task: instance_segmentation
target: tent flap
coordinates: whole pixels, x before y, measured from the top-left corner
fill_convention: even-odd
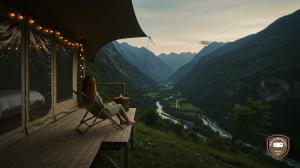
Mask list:
[[[107,43],[117,39],[137,37],[146,37],[146,35],[141,28],[136,18],[131,0],[91,0],[85,1],[77,0],[69,1],[53,0],[49,1],[41,0],[8,0],[5,2],[20,10],[24,11],[40,23],[48,25],[58,30],[65,36],[75,40],[85,40],[86,42],[87,54],[90,60],[93,60],[100,48]]]

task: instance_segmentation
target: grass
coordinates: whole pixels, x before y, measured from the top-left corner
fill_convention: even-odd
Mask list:
[[[259,168],[263,167],[266,168],[270,167],[274,168],[284,166],[280,163],[272,160],[265,161],[267,160],[257,158],[256,156],[240,152],[232,152],[226,149],[222,150],[212,147],[205,143],[196,143],[186,138],[179,137],[172,133],[158,130],[148,127],[141,123],[137,123],[135,127],[136,134],[135,135],[135,150],[130,151],[129,162],[130,167],[135,168],[154,168],[152,167],[161,168],[182,168],[217,167],[223,167],[221,168],[229,167],[236,168],[240,167]]]
[[[149,92],[145,94],[145,95],[150,97],[154,99],[158,97],[157,96],[160,94],[156,92]]]
[[[190,111],[197,112],[201,111],[201,109],[189,103],[184,103],[182,104],[181,105],[181,109],[186,111]]]
[[[178,100],[180,108],[180,110],[188,112],[201,112],[202,110],[198,107],[195,106],[190,103],[184,102],[186,103],[182,103]],[[176,108],[176,104],[173,100],[172,102],[169,102],[169,107],[176,109],[174,108]]]

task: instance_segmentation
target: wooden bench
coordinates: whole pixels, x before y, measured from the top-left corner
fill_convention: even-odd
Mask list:
[[[84,114],[85,110],[80,109],[62,118],[55,122],[49,124],[37,131],[33,133],[26,138],[4,149],[0,150],[0,163],[1,167],[10,168],[56,168],[88,168],[91,164],[98,152],[103,149],[104,150],[110,148],[125,147],[125,167],[128,167],[128,145],[130,141],[133,145],[133,125],[123,125],[124,129],[116,129],[109,124],[111,124],[108,120],[104,121],[90,129],[86,134],[79,134],[75,129]],[[130,108],[127,115],[132,119],[134,119],[136,110],[135,108]]]

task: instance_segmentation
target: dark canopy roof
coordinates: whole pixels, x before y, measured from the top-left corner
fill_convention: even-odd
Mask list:
[[[85,41],[86,53],[92,61],[100,48],[107,43],[117,39],[136,37],[147,37],[139,25],[135,14],[131,0],[53,0],[6,0],[6,2],[26,12],[40,22],[57,28],[63,35],[75,40],[84,39]]]

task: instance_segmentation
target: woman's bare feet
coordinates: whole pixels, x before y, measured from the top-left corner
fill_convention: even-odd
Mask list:
[[[128,125],[134,124],[136,121],[135,120],[131,121],[132,120],[127,120],[126,123]]]

